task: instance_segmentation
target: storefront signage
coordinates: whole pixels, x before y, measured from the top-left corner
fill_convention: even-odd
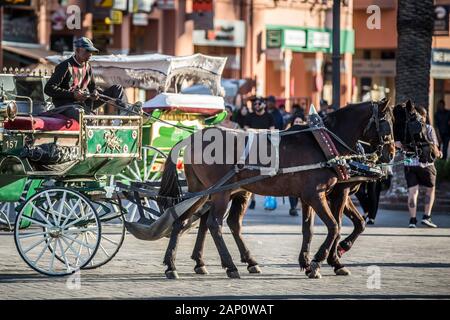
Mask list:
[[[245,47],[245,25],[244,21],[222,20],[214,20],[214,26],[213,30],[204,31],[202,30],[194,30],[193,37],[193,41],[194,45],[211,46],[236,47]]]
[[[282,44],[282,38],[283,30],[267,30],[266,36],[266,40],[267,48],[281,48]]]
[[[0,0],[0,6],[31,6],[31,0]]]
[[[432,64],[435,65],[443,65],[450,66],[450,49],[433,49],[432,52]]]
[[[134,26],[147,26],[148,24],[148,14],[144,13],[134,13],[132,22]]]
[[[353,75],[357,77],[395,77],[396,73],[396,61],[392,59],[388,60],[384,60],[376,59],[378,60],[358,59],[353,59]]]
[[[328,29],[324,29],[300,27],[290,27],[284,26],[270,25],[266,27],[266,48],[278,48],[289,49],[295,52],[320,52],[331,53],[332,49],[331,40],[332,31]],[[341,53],[354,53],[355,47],[355,34],[354,30],[341,30]]]
[[[308,47],[320,48],[324,48],[326,49],[330,48],[330,35],[332,35],[328,32],[314,31],[308,31]]]
[[[157,0],[157,5],[158,9],[163,10],[171,10],[175,9],[175,1],[173,0]]]
[[[110,19],[110,23],[113,24],[122,24],[123,20],[123,15],[122,11],[118,10],[111,10]]]
[[[143,12],[148,12],[148,13],[152,11],[152,8],[155,2],[155,0],[139,0],[138,2],[137,9],[138,11]]]
[[[437,79],[450,79],[450,49],[432,49],[431,70],[431,77]]]
[[[434,30],[433,35],[436,36],[449,36],[449,16],[450,6],[442,5],[437,5],[434,9]]]
[[[116,10],[126,11],[127,9],[128,0],[114,0],[113,9]]]
[[[302,30],[290,30],[288,29],[284,31],[284,42],[285,46],[304,47],[306,47],[306,31]]]
[[[18,42],[33,43],[37,43],[37,19],[35,15],[25,16],[19,17],[12,14],[7,14],[5,13],[3,17],[3,40],[8,41]]]
[[[110,8],[112,8],[113,4],[113,0],[95,0],[94,5],[95,3],[95,7]]]

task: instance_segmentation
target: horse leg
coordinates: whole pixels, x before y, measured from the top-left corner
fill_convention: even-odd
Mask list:
[[[248,264],[247,268],[250,273],[261,273],[261,269],[259,268],[258,264],[251,255],[251,254],[248,248],[244,243],[241,231],[242,229],[242,223],[251,195],[249,192],[240,192],[232,196],[232,202],[227,220],[227,223],[231,231],[240,253],[241,257],[241,262]]]
[[[222,228],[223,224],[223,218],[226,211],[229,199],[229,194],[213,194],[211,197],[212,207],[208,216],[207,225],[209,229],[219,253],[221,259],[222,265],[226,270],[227,276],[230,278],[240,278],[238,271],[226,246],[225,242],[223,238]]]
[[[340,236],[342,225],[342,216],[344,208],[349,197],[349,188],[336,187],[330,195],[329,197],[330,203],[330,208],[336,221],[338,225],[338,234],[334,241],[327,259],[327,263],[334,268],[335,275],[350,275],[350,271],[346,267],[340,263],[338,254],[337,253],[337,247],[341,236]]]
[[[200,207],[204,205],[208,197],[203,197],[192,206],[189,210],[174,221],[168,246],[165,255],[164,259],[163,264],[167,266],[165,274],[168,279],[177,279],[178,277],[175,264],[176,253],[179,237],[181,233],[186,225],[190,216],[197,211]]]
[[[206,235],[208,230],[207,221],[209,214],[209,211],[201,216],[200,220],[200,224],[198,229],[196,242],[191,257],[196,263],[194,270],[196,274],[209,274],[205,266],[203,259],[203,252]]]
[[[308,276],[310,278],[321,278],[320,269],[320,265],[328,256],[333,243],[338,235],[338,224],[333,216],[327,202],[325,192],[321,192],[315,195],[310,198],[308,202],[319,217],[323,221],[326,226],[328,230],[327,236],[325,240],[315,255],[310,267],[311,271]]]
[[[361,233],[365,230],[365,221],[361,214],[358,211],[356,207],[352,201],[349,196],[343,212],[352,222],[354,226],[354,229],[350,235],[340,242],[337,248],[337,252],[339,257],[340,257],[345,253],[350,250],[352,246]]]
[[[302,232],[303,238],[301,251],[299,257],[299,263],[301,271],[305,270],[306,276],[311,272],[310,267],[310,259],[309,254],[312,237],[314,233],[313,227],[314,225],[314,220],[315,214],[311,207],[301,200],[302,206]]]
[[[173,224],[170,238],[168,246],[166,250],[165,257],[163,262],[167,267],[165,274],[168,279],[177,279],[178,275],[175,264],[176,252],[179,236],[183,228],[186,224],[186,220],[181,220],[181,218],[177,218]]]

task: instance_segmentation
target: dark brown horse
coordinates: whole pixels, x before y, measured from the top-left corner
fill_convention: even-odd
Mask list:
[[[310,268],[309,276],[313,278],[319,277],[320,264],[331,255],[335,265],[335,270],[338,275],[344,267],[340,265],[336,251],[340,222],[337,218],[341,216],[347,202],[348,192],[337,192],[341,200],[328,204],[326,196],[332,192],[338,182],[337,172],[329,168],[323,168],[273,176],[258,182],[240,186],[234,190],[229,190],[205,196],[195,203],[193,207],[180,217],[174,224],[164,261],[167,266],[166,275],[169,278],[177,277],[175,263],[175,254],[179,236],[189,218],[208,200],[211,204],[210,213],[201,217],[198,239],[195,246],[193,258],[197,261],[196,270],[200,273],[205,270],[201,255],[206,229],[210,230],[228,276],[232,278],[240,277],[222,236],[223,218],[229,201],[232,200],[229,217],[227,221],[238,245],[242,261],[246,262],[250,272],[259,272],[258,265],[243,242],[241,233],[242,221],[249,198],[249,192],[266,195],[299,197],[305,205],[312,208],[325,224],[328,230],[327,237],[310,264],[301,253],[299,260],[301,268]],[[394,151],[393,142],[385,143],[381,140],[378,124],[391,114],[386,100],[378,103],[365,103],[350,105],[331,114],[326,122],[327,128],[339,136],[344,143],[354,149],[359,140],[365,140],[375,147],[382,143],[381,156],[386,162],[392,158]],[[299,133],[285,136],[281,139],[279,151],[279,168],[285,168],[319,163],[325,161],[324,155],[311,133]],[[235,153],[233,164],[185,164],[185,172],[190,192],[198,192],[213,186],[232,170],[238,162],[240,154]],[[170,157],[165,166],[161,187],[160,195],[164,197],[179,197],[179,188],[176,182],[176,168]],[[202,158],[204,149],[208,147],[208,142],[202,142],[201,148],[192,148],[193,143],[189,144],[185,157]],[[236,182],[258,175],[254,170],[241,170],[227,182]],[[344,145],[336,142],[336,147],[341,155],[353,154]],[[209,129],[204,129],[200,134],[205,134]],[[224,139],[227,133],[223,131]]]
[[[364,220],[355,207],[348,195],[358,189],[362,181],[357,179],[356,181],[338,183],[327,197],[329,201],[330,208],[334,215],[339,227],[339,233],[331,249],[331,253],[334,253],[340,237],[340,229],[343,213],[353,221],[354,227],[353,231],[342,243],[343,246],[349,249],[358,236],[364,231],[365,224]],[[227,221],[241,253],[241,261],[248,263],[250,272],[260,272],[260,270],[251,256],[242,239],[240,233],[242,222],[238,217],[243,217],[245,209],[244,205],[249,195],[244,193],[238,193],[232,204]],[[390,114],[383,119],[384,130],[380,130],[375,122],[373,129],[366,132],[370,139],[368,152],[376,152],[372,145],[377,148],[380,155],[380,161],[389,162],[393,153],[392,114]],[[303,242],[301,252],[299,258],[299,263],[302,269],[305,269],[307,275],[310,275],[311,270],[310,265],[309,251],[312,234],[314,218],[314,212],[311,207],[303,202],[303,221],[302,225],[303,231]],[[206,217],[203,217],[199,228],[197,240],[192,256],[192,258],[196,261],[195,272],[201,274],[207,273],[202,257],[204,240],[207,232],[206,221]],[[351,273],[340,263],[335,254],[329,254],[327,261],[334,269],[337,275],[347,275]],[[329,126],[332,121],[332,117],[325,120],[325,125]],[[344,250],[340,246],[341,254]],[[315,274],[314,277],[319,277],[319,274]],[[381,135],[380,131],[385,131]],[[349,202],[345,203],[347,198]],[[345,208],[341,208],[345,204]]]
[[[426,124],[420,120],[419,114],[412,102],[409,100],[404,103],[396,105],[393,111],[395,120],[393,128],[394,140],[400,142],[404,148],[403,152],[407,155],[421,157],[424,161],[431,162],[436,158],[435,150],[431,147],[433,142],[429,140],[427,133]],[[345,252],[349,251],[360,234],[364,231],[365,225],[363,218],[359,213],[356,207],[349,198],[348,202],[345,207],[343,212],[353,223],[354,229],[348,237],[339,243],[338,248],[338,256],[341,257]],[[351,194],[357,191],[360,185],[358,184],[352,184],[350,191]],[[334,194],[339,192],[339,187],[337,187],[330,196],[330,201],[332,201]]]

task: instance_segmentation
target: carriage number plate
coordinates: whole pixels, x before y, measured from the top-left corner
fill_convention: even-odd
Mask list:
[[[3,147],[3,151],[6,151],[16,149],[20,147],[22,147],[22,139],[19,137],[7,137],[4,141]]]

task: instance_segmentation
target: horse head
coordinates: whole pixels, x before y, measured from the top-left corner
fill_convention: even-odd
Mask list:
[[[394,117],[392,112],[392,108],[389,104],[389,99],[381,99],[383,100],[370,102],[371,116],[363,132],[363,139],[369,144],[368,151],[371,152],[375,152],[378,157],[378,161],[384,163],[389,163],[393,158],[395,154],[395,147],[393,129]]]
[[[395,140],[401,142],[405,152],[419,158],[421,162],[432,162],[436,157],[433,151],[432,144],[427,131],[426,120],[425,118],[421,116],[414,104],[409,100],[396,106],[394,110],[395,121],[394,132]]]

